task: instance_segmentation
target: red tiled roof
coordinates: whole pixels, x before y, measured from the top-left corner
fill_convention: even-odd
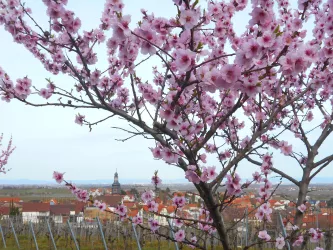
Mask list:
[[[0,202],[19,202],[22,200],[20,198],[16,197],[0,197]]]
[[[50,204],[46,203],[41,203],[27,202],[23,202],[22,205],[22,212],[46,212],[50,211]]]
[[[158,209],[158,213],[161,213],[162,209],[166,207],[162,204],[159,204]]]
[[[138,210],[136,209],[132,210],[128,213],[129,218],[130,217],[133,217],[137,215],[138,214]]]
[[[175,212],[176,208],[176,206],[171,205],[166,207],[167,211],[169,214]]]
[[[68,216],[70,215],[70,211],[74,211],[75,209],[75,205],[67,204],[69,205],[65,204],[67,205],[54,205],[50,206],[50,214],[53,215],[68,215]]]
[[[79,213],[84,211],[84,206],[85,208],[86,204],[85,202],[76,201],[75,204],[75,214],[79,214]]]
[[[127,208],[131,208],[136,206],[136,204],[137,203],[133,202],[124,201],[123,203]]]
[[[10,207],[5,206],[7,207],[1,206],[0,209],[0,215],[9,215],[10,211]]]
[[[109,206],[111,207],[115,207],[120,203],[121,203],[123,196],[121,195],[102,195],[104,196],[100,196],[95,199],[100,200],[104,202]]]

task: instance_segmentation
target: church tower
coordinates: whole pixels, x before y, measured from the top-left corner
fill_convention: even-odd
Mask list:
[[[121,186],[118,180],[118,175],[117,170],[114,175],[114,181],[112,185],[112,194],[121,194]]]

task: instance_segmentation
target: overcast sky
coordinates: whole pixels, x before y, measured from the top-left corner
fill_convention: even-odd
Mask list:
[[[117,168],[120,179],[150,179],[155,169],[159,170],[162,179],[178,179],[184,176],[182,171],[161,161],[154,160],[148,147],[154,146],[153,141],[148,141],[142,138],[135,138],[125,142],[118,142],[114,139],[126,138],[126,134],[110,128],[112,126],[125,126],[124,122],[116,118],[103,123],[89,131],[88,127],[78,125],[74,123],[75,115],[79,112],[84,113],[90,122],[108,115],[107,113],[83,111],[53,107],[43,108],[35,108],[26,106],[14,100],[8,104],[0,101],[0,133],[4,133],[6,143],[12,134],[14,144],[17,148],[11,157],[8,166],[13,169],[5,175],[0,176],[0,184],[2,179],[27,179],[50,180],[54,170],[65,172],[68,179],[86,180],[91,179],[111,179]],[[0,66],[14,79],[21,78],[27,75],[33,80],[33,85],[40,87],[46,86],[45,78],[51,78],[57,85],[66,86],[73,86],[73,79],[49,74],[44,68],[23,46],[13,43],[10,35],[1,26],[0,31]],[[92,1],[72,1],[68,5],[81,19],[84,30],[89,30],[98,27],[100,17],[104,2],[100,0]],[[132,15],[133,24],[137,22],[140,15],[140,8],[144,8],[155,13],[155,15],[169,17],[175,12],[170,0],[157,1],[153,0],[141,0],[139,1],[125,1],[125,12]],[[26,4],[32,8],[34,17],[45,27],[47,20],[44,6],[40,1],[26,0]],[[274,158],[275,166],[285,170],[289,170],[295,177],[300,175],[294,163],[285,165],[285,158]],[[248,21],[249,17],[247,13],[237,15],[236,32],[240,34],[243,30],[242,25]],[[251,176],[253,168],[244,163],[241,169],[243,176]],[[145,76],[151,74],[152,63],[143,66],[140,72]],[[101,46],[102,53],[98,65],[106,65],[104,50]],[[320,175],[324,176],[333,176],[332,171],[328,169]],[[32,98],[36,102],[44,100],[41,98]],[[218,164],[214,159],[210,165]]]

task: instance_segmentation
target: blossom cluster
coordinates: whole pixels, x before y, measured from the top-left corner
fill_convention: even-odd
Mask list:
[[[9,157],[15,149],[16,148],[12,146],[12,138],[11,138],[6,148],[1,151],[3,152],[0,152],[0,173],[6,173],[8,171],[5,167],[5,166],[8,162]],[[0,146],[2,146],[3,134],[0,134]]]

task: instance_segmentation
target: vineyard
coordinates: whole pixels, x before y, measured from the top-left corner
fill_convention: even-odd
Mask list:
[[[122,250],[133,250],[137,249],[146,250],[151,250],[192,249],[184,243],[176,243],[172,241],[173,237],[173,232],[169,226],[162,226],[159,230],[170,237],[166,239],[137,227],[133,227],[130,223],[108,220],[109,221],[100,221],[97,217],[94,222],[83,221],[79,223],[67,221],[67,223],[55,223],[52,217],[42,220],[37,223],[22,223],[21,217],[13,217],[9,218],[4,218],[0,221],[1,225],[0,230],[1,230],[0,249],[29,249],[94,250],[103,250],[107,249]],[[246,232],[243,230],[239,230],[230,231],[230,238],[232,241],[235,249],[243,249],[246,245],[250,245],[258,241],[255,226],[249,225]],[[206,248],[210,250],[216,250],[223,249],[215,233],[211,234],[205,233],[193,227],[192,230],[188,232],[188,236],[192,235],[196,235]],[[332,233],[325,233],[325,237],[320,243],[322,247],[324,245],[329,247],[332,240]],[[279,228],[269,228],[270,234],[278,236],[281,233]],[[319,243],[312,243],[308,241],[306,244],[309,249],[314,249]],[[266,243],[262,249],[271,249],[274,247],[272,243]],[[256,249],[256,245],[253,245],[252,249]]]
[[[121,223],[117,221],[109,221],[98,224],[99,219],[94,222],[83,221],[79,223],[69,222],[63,224],[55,223],[52,217],[47,220],[42,220],[37,223],[28,223],[24,224],[18,216],[1,220],[1,241],[0,249],[59,249],[63,250],[68,249],[82,250],[115,249],[126,249],[130,250],[138,249],[138,243],[142,249],[147,250],[158,249],[162,250],[167,249],[175,249],[175,243],[171,240],[163,239],[156,235],[151,234],[138,228],[134,230],[133,226],[128,223]],[[217,240],[206,238],[208,244],[214,249],[222,249],[218,244]],[[172,233],[169,227],[162,227],[160,230],[165,232],[172,237]],[[187,246],[177,243],[178,249],[192,249]]]

